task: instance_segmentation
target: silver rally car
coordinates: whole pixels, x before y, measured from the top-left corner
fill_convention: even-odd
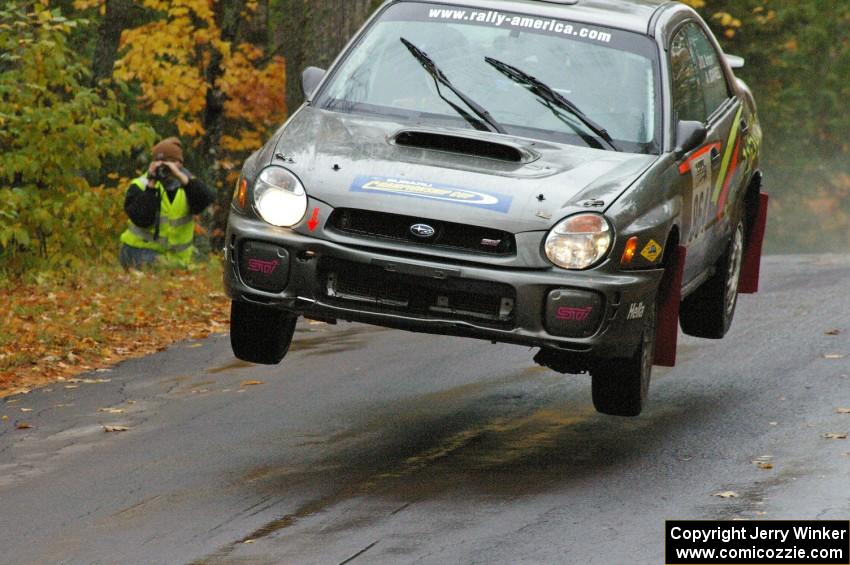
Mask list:
[[[756,292],[768,197],[762,193],[759,153],[762,134],[751,92],[733,73],[744,60],[726,55],[697,13],[681,3],[658,0],[462,0],[457,3],[414,0],[386,1],[327,71],[309,67],[301,78],[307,101],[245,165],[234,195],[226,239],[225,286],[232,301],[231,340],[235,356],[254,363],[276,364],[287,354],[298,315],[327,322],[354,321],[420,332],[453,335],[538,347],[536,362],[564,373],[591,373],[594,406],[603,413],[634,417],[645,407],[652,365],[674,365],[679,325],[689,335],[718,339],[729,331],[739,292]]]

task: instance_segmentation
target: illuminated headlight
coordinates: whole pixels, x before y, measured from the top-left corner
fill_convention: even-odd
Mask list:
[[[596,264],[605,257],[612,243],[612,231],[607,221],[603,216],[596,214],[579,214],[565,219],[556,225],[548,234],[545,244],[545,253],[549,260],[559,267],[572,270],[579,270],[586,269]]]
[[[290,172],[284,168],[272,166],[267,168],[261,172],[254,185],[253,196],[256,209],[260,216],[267,222],[273,225],[283,227],[292,227],[301,221],[306,213],[307,205],[307,195],[301,182]]]

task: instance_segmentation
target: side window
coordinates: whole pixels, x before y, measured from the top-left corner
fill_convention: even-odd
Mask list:
[[[673,38],[670,49],[672,80],[673,86],[672,90],[673,100],[674,120],[685,120],[705,122],[708,116],[696,65],[692,56],[687,36],[684,29],[678,32]]]
[[[699,73],[703,88],[706,108],[708,115],[712,113],[724,102],[730,97],[728,85],[719,61],[718,55],[713,45],[705,34],[703,30],[694,24],[690,24],[686,28],[688,37]]]

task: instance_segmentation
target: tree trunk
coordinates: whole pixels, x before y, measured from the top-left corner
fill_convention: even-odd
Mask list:
[[[215,192],[216,198],[213,208],[213,226],[217,227],[226,225],[230,191],[224,189],[227,172],[218,166],[221,138],[226,126],[224,112],[225,95],[217,84],[224,73],[222,54],[217,50],[212,49],[210,62],[205,71],[205,81],[207,85],[206,103],[202,124],[206,134],[202,138],[200,160],[202,177]],[[215,18],[221,32],[221,39],[235,47],[241,35],[241,14],[246,8],[246,0],[219,0],[215,5]],[[223,240],[215,229],[212,239],[213,248],[220,248]]]
[[[111,78],[118,51],[122,31],[133,25],[134,16],[138,15],[139,8],[134,6],[134,0],[105,0],[105,14],[98,27],[97,40],[92,62],[92,86],[96,85],[102,79]]]
[[[301,75],[305,67],[315,66],[327,69],[345,45],[369,16],[376,4],[376,0],[270,0],[270,19],[273,28],[279,32],[272,40],[281,47],[281,51],[286,59],[286,100],[288,111],[293,112],[304,102],[301,87]]]

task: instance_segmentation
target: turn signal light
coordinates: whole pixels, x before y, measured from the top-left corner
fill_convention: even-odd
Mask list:
[[[621,265],[627,265],[631,263],[635,255],[637,249],[638,243],[638,237],[631,237],[627,242],[624,252],[621,259]]]
[[[240,178],[238,182],[234,200],[236,204],[241,210],[245,210],[247,206],[247,199],[248,183],[245,178],[240,176]]]

